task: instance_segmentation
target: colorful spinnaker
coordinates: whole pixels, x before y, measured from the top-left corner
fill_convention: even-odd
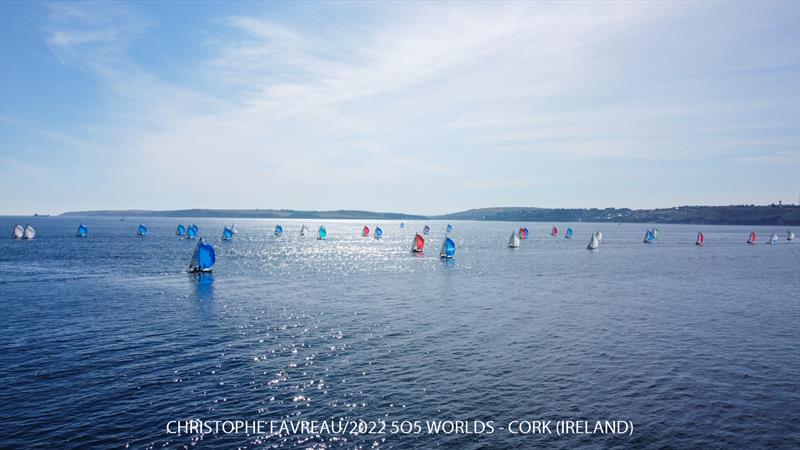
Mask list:
[[[317,239],[320,240],[325,240],[327,235],[327,232],[325,226],[320,226],[318,230],[318,235]]]
[[[699,246],[703,246],[704,244],[704,236],[702,232],[698,232],[696,241],[696,245]]]
[[[186,235],[186,239],[196,239],[198,236],[199,230],[197,226],[193,224],[187,229]]]
[[[184,225],[182,224],[177,225],[176,234],[178,236],[184,236],[186,233],[186,229]]]
[[[198,273],[204,273],[211,272],[215,261],[215,252],[213,246],[207,243],[201,238],[196,246],[190,263],[189,272]]]
[[[24,229],[23,238],[24,239],[34,239],[36,235],[36,233],[35,229],[31,226],[27,224],[26,225]]]
[[[305,236],[307,234],[308,230],[308,228],[304,225],[302,225],[300,231],[300,236]]]
[[[767,243],[773,245],[777,244],[778,240],[778,238],[777,234],[773,234],[771,237],[770,241]]]
[[[147,228],[144,224],[140,224],[138,227],[137,232],[137,236],[143,237],[147,235]]]
[[[428,233],[429,235],[430,227],[427,225],[425,225],[423,229],[423,234],[427,235]]]
[[[572,239],[573,237],[573,229],[570,227],[569,227],[566,232],[564,237],[567,239]]]
[[[88,227],[81,223],[78,228],[76,236],[79,237],[87,237],[88,235]]]
[[[370,233],[370,231],[369,227],[365,225],[364,227],[363,225],[361,236],[364,237],[368,237]]]
[[[12,234],[13,239],[22,239],[24,235],[24,229],[21,225],[17,224],[15,224]]]
[[[551,236],[556,236],[558,235],[558,231],[557,227],[554,226],[551,231]]]
[[[652,229],[648,229],[644,237],[643,242],[648,244],[653,242],[655,238],[655,237],[654,233]]]
[[[747,242],[749,244],[755,244],[757,239],[756,233],[753,231],[751,231],[749,238]]]
[[[229,241],[233,239],[233,230],[230,228],[226,226],[223,231],[222,238],[224,240]]]
[[[520,238],[517,232],[512,232],[512,233],[509,240],[508,245],[509,248],[518,248],[520,245]]]
[[[374,237],[375,239],[379,239],[382,238],[382,231],[381,227],[377,227],[376,225],[374,232]]]
[[[281,236],[283,232],[283,227],[280,225],[276,225],[276,227],[274,231],[274,235],[277,236]]]
[[[523,240],[527,239],[528,234],[528,230],[527,227],[521,227],[519,230],[518,235],[519,239]]]
[[[423,251],[425,242],[423,237],[418,233],[417,233],[414,238],[412,245],[411,251],[414,252],[418,253]]]
[[[447,233],[448,233],[452,232],[454,228],[453,227],[451,224],[448,224],[446,229]]]
[[[445,237],[443,244],[441,248],[440,255],[441,258],[450,259],[454,257],[456,248],[455,243],[450,237]]]

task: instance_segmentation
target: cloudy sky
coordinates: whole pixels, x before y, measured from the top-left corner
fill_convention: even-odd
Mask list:
[[[82,209],[271,208],[342,209],[436,213],[491,206],[592,207],[657,207],[691,204],[798,202],[800,198],[800,2],[700,2],[372,3],[148,2],[124,3],[0,2],[0,214],[51,213]]]

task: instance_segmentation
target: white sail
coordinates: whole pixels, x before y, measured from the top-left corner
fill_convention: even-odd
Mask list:
[[[787,234],[787,240],[789,240],[790,241],[795,239],[795,235],[792,231],[788,231]]]
[[[603,237],[603,236],[602,232],[598,231],[597,230],[594,236],[598,242],[598,243],[602,241]]]
[[[35,229],[31,226],[30,225],[26,225],[24,232],[23,238],[26,239],[34,239],[36,234],[36,233]]]
[[[778,238],[777,234],[773,234],[769,242],[769,243],[773,245],[777,243],[778,239]]]
[[[512,234],[508,243],[508,247],[513,248],[518,248],[520,245],[520,239],[517,233],[516,232],[512,232]]]
[[[14,228],[12,236],[16,239],[20,239],[23,238],[24,233],[24,229],[21,225],[17,224],[16,224]]]
[[[590,242],[587,247],[587,249],[594,250],[598,248],[599,246],[599,241],[597,237],[597,232],[596,234],[592,236]]]
[[[190,269],[194,269],[198,267],[199,265],[198,257],[199,253],[200,246],[202,242],[202,238],[197,244],[193,253],[192,258],[190,262]]]
[[[231,229],[234,235],[238,234],[238,229],[237,229],[235,224],[232,224]]]
[[[305,236],[308,231],[308,228],[304,225],[302,225],[300,232],[300,236]]]

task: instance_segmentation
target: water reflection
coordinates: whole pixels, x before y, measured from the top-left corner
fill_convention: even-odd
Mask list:
[[[214,277],[212,273],[200,273],[198,274],[191,274],[192,280],[195,284],[195,295],[197,299],[206,302],[211,302],[214,298]]]

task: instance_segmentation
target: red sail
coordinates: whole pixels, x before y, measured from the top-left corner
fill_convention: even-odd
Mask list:
[[[526,239],[527,235],[527,233],[525,229],[524,228],[520,228],[519,233],[519,237],[522,239]]]
[[[552,233],[550,233],[554,236],[557,236],[558,232],[558,231],[557,227],[553,227],[552,229]]]
[[[749,242],[755,243],[756,241],[756,233],[752,231],[750,237]]]
[[[369,232],[370,232],[369,228],[366,226],[364,226],[362,232],[362,236],[369,236]]]
[[[424,246],[424,242],[425,242],[422,236],[418,234],[416,234],[415,239],[415,250],[420,252],[423,250]]]

